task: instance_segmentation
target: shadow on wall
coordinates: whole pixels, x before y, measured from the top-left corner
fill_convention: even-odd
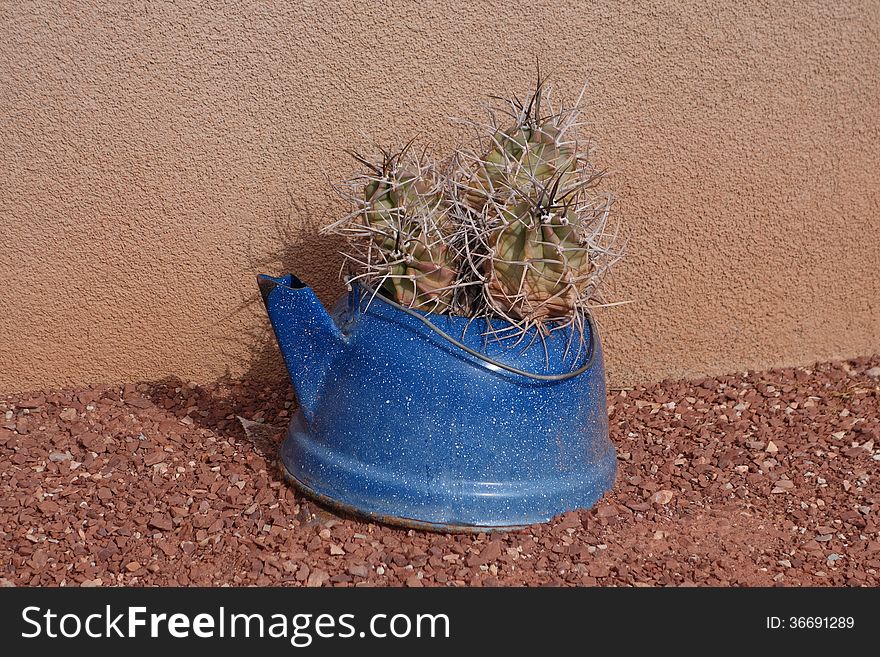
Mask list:
[[[287,374],[257,287],[256,276],[261,273],[276,276],[292,273],[306,281],[315,291],[321,301],[328,307],[344,290],[337,274],[342,263],[340,252],[345,246],[341,238],[321,235],[318,231],[339,213],[339,208],[329,202],[318,207],[312,206],[290,195],[275,214],[275,236],[268,256],[249,256],[246,275],[252,278],[251,290],[227,320],[237,323],[235,331],[226,326],[217,327],[218,341],[234,342],[234,349],[229,350],[228,361],[238,358],[243,351],[249,352],[249,365],[243,374],[236,376],[225,375],[217,383],[226,384],[234,383],[288,385]],[[240,313],[256,314],[258,321],[240,321]],[[325,275],[328,270],[333,272],[332,276]]]
[[[296,400],[257,287],[256,276],[261,273],[276,275],[294,273],[308,281],[325,304],[339,296],[343,287],[336,277],[314,277],[315,272],[328,270],[327,262],[342,263],[340,238],[321,236],[318,231],[339,209],[330,207],[312,208],[290,196],[276,214],[274,252],[270,257],[249,257],[247,274],[253,277],[253,292],[246,296],[230,315],[219,322],[215,336],[220,350],[226,352],[228,360],[239,359],[243,350],[250,354],[249,366],[243,374],[226,374],[209,386],[194,385],[174,376],[144,383],[137,386],[157,405],[180,418],[190,417],[197,426],[207,429],[220,438],[233,438],[252,444],[255,451],[268,462],[271,478],[282,479],[277,462],[278,448],[284,437],[289,419],[296,409]],[[263,318],[254,329],[242,329],[255,323],[241,320],[241,314],[252,312]],[[236,330],[229,331],[228,322],[236,323]]]
[[[308,282],[326,305],[339,296],[343,288],[336,276],[315,276],[315,272],[328,271],[328,263],[341,264],[343,243],[339,238],[322,236],[318,231],[339,211],[330,204],[315,209],[289,195],[280,206],[275,216],[274,229],[275,235],[269,256],[250,256],[244,274],[252,279],[251,292],[245,296],[229,315],[218,321],[213,338],[229,364],[242,360],[242,353],[247,354],[249,364],[243,373],[228,372],[209,386],[196,386],[174,376],[141,384],[154,402],[182,417],[189,414],[196,424],[210,430],[219,436],[232,436],[252,442],[256,451],[271,462],[275,460],[278,445],[291,415],[296,407],[296,401],[256,283],[257,274],[280,275],[293,272]],[[258,318],[257,322],[246,316],[252,313]]]

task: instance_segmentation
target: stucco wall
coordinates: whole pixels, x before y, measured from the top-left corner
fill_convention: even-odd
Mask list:
[[[602,163],[613,168],[618,214],[629,236],[629,256],[618,269],[609,294],[636,302],[601,314],[611,379],[618,383],[837,358],[880,351],[880,129],[880,4],[774,0],[733,2],[434,1],[110,2],[106,1],[0,3],[0,391],[82,383],[154,379],[172,375],[205,383],[222,376],[275,377],[280,365],[255,293],[254,274],[291,269],[315,286],[325,301],[339,293],[337,244],[312,232],[342,212],[327,183],[348,176],[353,166],[341,149],[395,144],[415,132],[442,151],[462,135],[447,116],[477,117],[484,93],[528,90],[537,54],[560,92],[571,96],[589,78],[588,110]]]

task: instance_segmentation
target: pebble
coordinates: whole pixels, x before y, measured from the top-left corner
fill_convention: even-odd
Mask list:
[[[365,566],[360,564],[356,564],[348,567],[347,572],[352,575],[363,578],[367,578],[369,574],[369,569]]]
[[[670,503],[674,497],[674,493],[670,490],[665,489],[655,492],[651,497],[651,501],[656,504],[665,505]]]
[[[308,576],[306,586],[311,587],[320,587],[330,579],[330,575],[324,570],[313,570]]]

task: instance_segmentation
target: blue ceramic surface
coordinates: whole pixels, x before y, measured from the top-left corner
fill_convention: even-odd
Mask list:
[[[590,507],[613,485],[617,457],[608,437],[604,367],[598,334],[585,336],[594,349],[592,366],[584,373],[562,381],[533,380],[479,360],[432,331],[417,318],[378,299],[362,299],[357,288],[339,301],[328,314],[310,289],[292,275],[279,278],[259,276],[261,292],[300,404],[280,453],[288,478],[306,493],[333,506],[385,522],[445,530],[512,528],[545,521],[563,511]],[[517,348],[484,339],[485,323],[464,318],[430,315],[432,323],[471,348],[516,368],[545,375],[569,372],[583,363],[589,350],[573,347],[563,362],[570,335],[567,331],[554,331],[543,349],[540,339],[523,352],[527,339]],[[506,325],[493,322],[495,330]]]

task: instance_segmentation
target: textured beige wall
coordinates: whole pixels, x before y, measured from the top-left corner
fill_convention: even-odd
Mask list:
[[[329,300],[337,293],[338,244],[312,233],[342,211],[328,191],[328,181],[344,178],[352,168],[342,148],[395,143],[416,131],[441,150],[461,135],[446,119],[452,115],[476,118],[485,92],[526,92],[538,54],[561,92],[571,95],[589,78],[588,108],[602,163],[613,168],[619,215],[629,235],[629,257],[618,269],[610,293],[637,303],[601,314],[613,383],[837,358],[880,351],[880,129],[880,4],[774,0],[733,2],[434,1],[112,2],[0,2],[0,389],[179,377],[206,383],[222,376],[275,377],[280,365],[255,293],[254,274],[293,269]]]

